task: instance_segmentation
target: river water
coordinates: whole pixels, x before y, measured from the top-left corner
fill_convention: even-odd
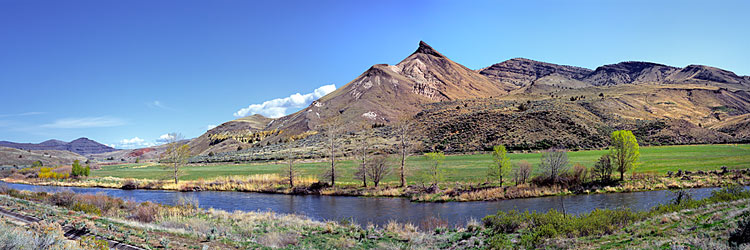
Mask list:
[[[385,224],[389,221],[410,222],[417,225],[433,217],[441,219],[451,224],[463,224],[471,218],[479,220],[487,215],[493,214],[500,210],[507,211],[512,209],[544,212],[553,209],[561,210],[564,203],[567,213],[577,214],[599,209],[629,208],[635,210],[646,210],[658,204],[669,202],[673,198],[673,194],[667,190],[626,193],[619,193],[559,196],[492,201],[425,203],[412,202],[404,198],[384,198],[302,195],[266,194],[262,193],[205,191],[199,192],[183,192],[156,190],[124,190],[118,189],[41,186],[22,184],[5,183],[8,187],[20,190],[43,191],[49,192],[72,191],[78,193],[100,193],[138,202],[149,201],[164,204],[173,205],[182,197],[190,197],[198,201],[201,208],[212,208],[230,211],[238,210],[247,211],[272,211],[277,213],[300,214],[318,220],[336,220],[347,219],[363,225],[369,222],[379,225]],[[690,191],[695,199],[707,198],[715,188],[697,188]]]

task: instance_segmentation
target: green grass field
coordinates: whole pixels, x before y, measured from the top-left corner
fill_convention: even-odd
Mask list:
[[[750,145],[746,144],[736,145],[701,145],[641,147],[641,155],[636,172],[650,172],[663,173],[680,169],[685,170],[714,170],[726,165],[729,169],[740,168],[750,168]],[[473,155],[448,155],[442,165],[446,182],[484,182],[487,166],[492,163],[491,155],[487,154],[477,154]],[[215,177],[237,175],[272,174],[281,173],[282,169],[287,166],[282,163],[253,163],[249,164],[236,164],[201,166],[190,166],[184,168],[183,180],[210,179]],[[105,166],[99,170],[92,171],[92,176],[102,177],[109,176],[124,178],[151,179],[168,179],[170,172],[157,165],[143,166],[146,164],[125,164],[121,165]],[[601,155],[607,151],[595,150],[587,151],[568,152],[570,164],[578,163],[591,168]],[[359,183],[352,177],[357,165],[352,160],[337,161],[339,175],[337,183]],[[407,162],[411,178],[407,179],[413,184],[423,170],[427,168],[429,163],[423,156],[411,156]],[[326,170],[330,163],[318,162],[316,163],[297,163],[296,165],[302,176],[318,176]],[[540,161],[540,153],[516,153],[508,155],[514,164],[524,160],[534,165],[534,174],[538,173],[538,165]],[[395,170],[386,178],[385,182],[397,182],[396,172],[397,159],[393,158],[391,164]]]

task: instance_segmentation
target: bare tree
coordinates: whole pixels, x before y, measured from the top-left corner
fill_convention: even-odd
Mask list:
[[[366,169],[366,175],[370,177],[375,187],[378,187],[379,183],[391,172],[391,168],[388,164],[387,155],[383,154],[379,154],[371,159]]]
[[[605,183],[610,181],[614,168],[612,165],[610,160],[611,158],[609,154],[606,154],[601,156],[597,162],[596,162],[592,171],[593,178],[597,179]]]
[[[294,139],[290,138],[289,137],[287,144],[287,157],[286,155],[287,163],[287,168],[284,174],[287,177],[290,188],[293,188],[295,179],[298,175],[298,171],[297,170],[294,166],[294,162],[296,157],[294,150]]]
[[[514,171],[514,175],[515,181],[517,185],[519,184],[526,183],[532,171],[532,165],[526,161],[525,160],[518,162],[517,167]]]
[[[402,116],[399,120],[394,127],[398,140],[398,144],[400,152],[401,159],[399,172],[400,176],[400,186],[405,188],[406,184],[406,176],[405,172],[406,164],[406,159],[412,146],[412,130],[413,120],[411,116]]]
[[[323,176],[330,178],[331,186],[335,186],[336,172],[335,166],[336,166],[335,156],[337,148],[337,141],[341,131],[342,127],[340,117],[338,113],[335,113],[327,119],[320,124],[320,128],[326,138],[326,142],[329,153],[330,163],[330,169]]]
[[[551,181],[557,182],[559,175],[567,171],[569,167],[568,163],[567,151],[560,149],[550,149],[542,153],[540,167]]]
[[[363,187],[367,187],[368,170],[368,158],[370,154],[370,150],[371,145],[370,141],[372,136],[372,126],[365,122],[362,125],[363,130],[359,138],[358,142],[357,155],[359,163],[359,167],[357,168],[357,172],[355,172],[355,179],[363,180]]]
[[[165,152],[162,156],[162,161],[169,164],[165,167],[173,172],[174,183],[178,184],[179,177],[181,173],[181,167],[186,165],[187,161],[191,156],[190,147],[185,143],[181,143],[183,136],[178,133],[169,133],[166,140],[167,148]]]

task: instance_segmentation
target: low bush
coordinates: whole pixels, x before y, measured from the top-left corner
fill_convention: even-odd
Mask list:
[[[101,210],[97,207],[95,205],[81,202],[75,202],[72,207],[71,209],[75,211],[78,211],[94,215],[102,215]]]
[[[159,205],[151,202],[144,202],[139,205],[133,209],[131,213],[130,218],[138,221],[143,222],[149,223],[155,221],[159,213],[160,207]]]
[[[47,202],[50,204],[58,206],[66,207],[70,207],[75,203],[75,199],[73,198],[77,195],[76,194],[70,191],[66,191],[64,192],[53,193],[47,197]]]
[[[746,212],[742,215],[742,219],[738,223],[738,225],[736,229],[730,232],[729,239],[729,245],[734,247],[738,247],[742,245],[750,242],[750,212]]]

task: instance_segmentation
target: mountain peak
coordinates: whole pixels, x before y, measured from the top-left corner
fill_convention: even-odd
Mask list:
[[[443,55],[438,52],[429,45],[423,41],[421,41],[420,40],[419,45],[418,49],[412,54],[418,54],[418,53],[431,55],[439,57],[444,57]]]

